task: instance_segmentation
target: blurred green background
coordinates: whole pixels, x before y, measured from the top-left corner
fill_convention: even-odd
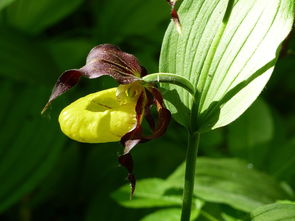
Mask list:
[[[108,77],[92,80],[83,79],[80,84],[65,95],[57,99],[42,118],[40,113],[57,78],[64,70],[83,66],[90,48],[102,43],[111,43],[120,46],[124,51],[134,54],[150,73],[157,72],[162,38],[170,19],[170,7],[165,1],[153,0],[146,1],[138,0],[127,1],[113,0],[0,0],[0,126],[0,221],[71,221],[80,220],[91,221],[138,220],[157,209],[151,208],[126,209],[117,203],[118,197],[110,197],[112,193],[127,182],[126,171],[118,166],[117,157],[123,148],[117,143],[91,145],[78,143],[67,139],[60,131],[57,122],[58,114],[63,107],[83,95],[116,85],[114,81]],[[289,195],[278,199],[294,200],[295,178],[295,42],[292,34],[283,47],[282,54],[272,78],[260,97],[244,115],[231,125],[201,136],[200,156],[205,156],[209,159],[238,158],[243,159],[249,167],[259,170],[278,182]],[[133,151],[135,163],[135,173],[138,179],[154,177],[167,178],[184,159],[186,148],[186,130],[171,120],[168,132],[161,138],[136,147]],[[225,211],[237,219],[246,212],[231,208],[231,203],[209,199],[211,197],[201,196],[207,203],[203,210],[219,217]],[[197,220],[211,220],[204,217]]]

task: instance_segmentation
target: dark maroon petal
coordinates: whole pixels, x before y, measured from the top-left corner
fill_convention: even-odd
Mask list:
[[[144,112],[145,93],[141,93],[139,97],[135,108],[136,112],[136,117],[137,123],[134,129],[129,132],[126,134],[121,138],[121,142],[124,147],[124,154],[119,157],[119,161],[121,165],[125,167],[128,171],[128,179],[130,183],[131,189],[131,199],[135,191],[136,179],[133,173],[133,162],[132,157],[130,153],[131,149],[136,145],[141,142],[143,142],[142,136],[141,123]]]
[[[154,102],[156,106],[158,113],[158,120],[156,128],[153,131],[152,135],[150,136],[145,136],[144,138],[147,140],[154,139],[159,137],[163,135],[166,131],[169,124],[171,118],[171,114],[169,110],[165,108],[162,96],[160,92],[155,88],[151,88],[151,93],[153,94],[154,98]]]
[[[87,57],[86,65],[79,69],[74,69],[66,71],[60,76],[56,83],[54,87],[51,95],[48,102],[42,111],[42,113],[44,112],[53,100],[70,89],[78,83],[81,76],[91,79],[99,77],[105,75],[111,76],[121,84],[128,84],[138,80],[143,76],[146,75],[146,70],[139,63],[136,57],[130,54],[126,53],[122,51],[117,47],[113,45],[107,44],[103,44],[97,46],[91,50]]]
[[[121,142],[124,147],[125,147],[124,152],[124,154],[126,154],[130,152],[133,147],[139,143],[144,142],[144,138],[143,140],[142,135],[141,123],[144,113],[145,94],[143,92],[139,97],[137,102],[135,110],[136,112],[136,117],[137,123],[134,129],[125,134],[121,139]]]
[[[176,28],[179,33],[181,33],[181,25],[179,17],[177,12],[175,8],[176,0],[166,0],[171,7],[171,16],[172,20],[175,24]]]
[[[131,199],[134,193],[136,184],[136,179],[133,173],[133,162],[132,155],[130,153],[124,154],[120,156],[119,156],[118,160],[120,164],[128,170],[128,181],[130,182],[131,190]]]
[[[147,90],[146,89],[147,102],[145,106],[144,114],[145,118],[147,121],[152,131],[155,129],[155,122],[151,113],[151,108],[154,103],[154,99],[152,94]]]
[[[124,147],[124,154],[118,158],[121,165],[128,169],[128,179],[130,183],[131,187],[131,198],[135,190],[135,186],[136,180],[134,174],[132,173],[133,169],[133,162],[130,153],[134,146],[140,143],[146,142],[150,140],[158,137],[162,135],[166,130],[168,126],[171,116],[170,112],[164,106],[163,99],[160,92],[156,88],[152,87],[150,89],[146,89],[139,97],[136,106],[136,115],[137,123],[134,129],[126,134],[121,138],[121,142]],[[151,119],[147,119],[153,132],[151,136],[144,136],[142,132],[141,123],[144,115]],[[156,128],[154,122],[154,121],[150,112],[150,108],[152,104],[155,104],[158,112],[158,122]]]
[[[53,89],[50,97],[49,100],[43,109],[41,113],[42,114],[46,111],[48,107],[54,99],[55,99],[60,95],[64,93],[70,89],[74,86],[79,82],[80,78],[83,74],[81,71],[73,69],[74,70],[69,70],[63,73],[58,79]]]
[[[128,84],[133,82],[139,79],[145,71],[145,70],[139,63],[136,57],[130,54],[126,53],[122,51],[117,47],[113,45],[109,44],[103,44],[97,46],[91,50],[87,58],[86,65],[79,70],[85,73],[85,76],[89,78],[95,78],[99,77],[103,75],[108,75],[112,77],[117,80],[121,84]]]

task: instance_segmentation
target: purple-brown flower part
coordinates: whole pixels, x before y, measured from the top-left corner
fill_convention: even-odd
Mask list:
[[[134,129],[126,134],[121,138],[121,142],[124,147],[124,154],[119,157],[119,161],[128,171],[128,179],[130,183],[131,187],[131,197],[135,190],[136,179],[133,173],[133,162],[132,157],[129,157],[131,151],[133,147],[139,143],[143,143],[156,138],[164,134],[168,126],[169,122],[171,118],[171,114],[169,110],[165,108],[162,96],[160,92],[156,88],[152,87],[144,90],[146,92],[141,94],[137,102],[136,108],[137,120],[137,124]],[[147,136],[143,134],[141,123],[144,116],[147,120],[152,131],[152,134]],[[151,114],[151,110],[152,105],[155,105],[158,113],[158,121],[156,125],[154,120]],[[124,159],[124,161],[121,160]],[[132,167],[129,166],[132,165]]]
[[[50,97],[48,102],[42,111],[42,113],[46,110],[53,100],[73,87],[77,84],[82,76],[87,78],[92,79],[100,77],[104,75],[109,75],[121,84],[129,84],[133,82],[137,81],[146,74],[145,68],[140,65],[138,60],[134,55],[126,53],[122,51],[117,47],[113,45],[109,44],[102,44],[93,48],[87,56],[86,65],[79,69],[73,69],[65,71],[58,79],[53,89]]]
[[[81,77],[85,77],[91,79],[106,75],[110,76],[122,85],[117,88],[115,100],[118,104],[123,105],[131,101],[135,104],[135,111],[132,107],[132,112],[136,114],[136,118],[132,118],[135,123],[131,130],[129,131],[121,137],[121,142],[124,147],[123,154],[118,159],[120,164],[128,170],[128,179],[131,185],[131,197],[133,194],[135,189],[136,181],[133,171],[133,160],[130,152],[135,145],[154,139],[164,134],[168,126],[171,116],[170,112],[165,108],[162,96],[158,89],[157,90],[154,84],[143,82],[142,77],[146,75],[147,73],[144,67],[142,67],[136,57],[122,51],[118,47],[108,44],[103,44],[97,46],[91,50],[87,57],[86,65],[79,69],[73,69],[66,71],[58,78],[48,102],[42,112],[46,110],[48,106],[53,100],[73,87],[78,83]],[[141,124],[145,118],[151,130],[151,134],[147,135],[144,134]],[[157,115],[155,120],[150,110],[154,105],[156,107]],[[71,120],[75,122],[76,118],[75,117]]]
[[[175,5],[177,0],[166,0],[171,7],[171,17],[173,22],[175,23],[176,29],[180,34],[181,32],[181,25],[179,17],[177,12],[175,8]]]

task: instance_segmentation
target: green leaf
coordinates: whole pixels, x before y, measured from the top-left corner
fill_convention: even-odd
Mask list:
[[[135,194],[132,200],[130,200],[130,186],[126,185],[120,188],[112,194],[113,199],[114,199],[120,204],[126,207],[135,208],[147,208],[154,207],[177,206],[181,206],[181,197],[173,194],[171,195],[164,192],[170,187],[161,179],[153,178],[142,180],[137,182]]]
[[[230,152],[235,156],[246,160],[249,162],[254,164],[254,166],[261,168],[265,163],[266,158],[268,153],[270,143],[272,140],[274,133],[274,128],[272,116],[269,108],[265,102],[261,99],[257,99],[249,109],[238,119],[228,127],[228,144]]]
[[[272,203],[278,200],[291,198],[272,177],[255,170],[252,165],[238,159],[217,159],[201,157],[203,158],[198,158],[195,191],[195,195],[206,201],[218,203],[225,203],[237,209],[248,212],[262,205]],[[184,168],[184,163],[171,175],[171,177],[166,181],[177,188],[183,188]]]
[[[1,0],[0,3],[0,11],[4,8],[8,6],[10,4],[16,0]]]
[[[142,78],[145,82],[152,83],[160,83],[158,82],[164,83],[168,83],[172,84],[177,85],[185,89],[191,94],[193,95],[194,93],[194,88],[192,84],[185,78],[179,75],[167,73],[152,73],[154,74],[149,74]]]
[[[10,5],[7,9],[7,22],[11,25],[21,30],[31,34],[37,34],[41,32],[52,25],[71,13],[79,7],[83,0],[65,0],[61,1],[57,0],[37,0],[39,1],[31,0],[17,0],[14,4]]]
[[[176,208],[172,208],[170,209],[165,209],[159,210],[141,219],[141,221],[158,221],[162,220],[169,221],[179,221],[180,219],[181,213],[181,209]],[[192,212],[190,220],[195,220],[199,215],[199,210],[197,210],[193,209]]]
[[[169,90],[165,95],[167,106],[172,112],[175,119],[181,124],[187,127],[193,124],[195,130],[204,131],[217,128],[228,124],[241,115],[250,105],[262,91],[270,76],[279,54],[278,50],[282,42],[290,31],[292,26],[294,13],[294,0],[236,0],[231,12],[227,10],[228,20],[224,18],[227,4],[234,1],[222,0],[184,0],[179,10],[180,17],[182,24],[182,35],[177,33],[172,22],[168,27],[163,41],[160,62],[160,72],[173,73],[186,77],[194,86],[197,94],[192,99],[185,90],[172,85],[162,86]],[[194,100],[196,100],[196,106],[192,107]],[[192,111],[192,120],[190,115]]]
[[[287,202],[280,202],[268,205],[263,206],[256,209],[251,213],[252,221],[283,221],[281,220],[288,221],[294,221],[295,219],[295,203],[286,201]]]
[[[4,211],[35,188],[51,170],[59,158],[60,153],[63,148],[66,139],[60,132],[56,123],[48,122],[48,120],[40,117],[40,110],[45,101],[44,99],[48,92],[48,88],[21,86],[5,80],[0,86],[0,96],[5,96],[9,94],[8,99],[4,100],[6,102],[1,104],[1,109],[0,122],[1,122],[0,137],[0,212]]]

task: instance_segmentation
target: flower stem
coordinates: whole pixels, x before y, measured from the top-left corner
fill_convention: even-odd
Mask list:
[[[195,174],[198,149],[200,137],[200,133],[198,132],[194,132],[196,133],[189,132],[188,135],[188,144],[186,158],[185,180],[184,184],[183,201],[182,208],[181,221],[189,221],[190,219],[191,212],[192,200],[194,189]]]
[[[195,94],[194,87],[189,80],[188,80],[184,77],[180,75],[169,73],[155,73],[144,76],[142,79],[143,80],[146,82],[151,83],[167,83],[177,85],[183,88],[188,91],[191,95],[193,95]]]

